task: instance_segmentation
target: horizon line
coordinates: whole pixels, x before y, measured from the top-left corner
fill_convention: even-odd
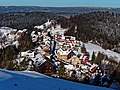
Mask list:
[[[1,5],[0,7],[41,7],[54,8],[80,8],[78,7],[85,8],[120,8],[120,7],[115,7],[101,6],[46,6],[32,5],[7,5],[9,6],[5,5]]]

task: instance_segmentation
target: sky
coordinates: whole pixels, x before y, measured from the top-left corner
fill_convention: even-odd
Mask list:
[[[120,7],[120,0],[0,0],[0,6],[37,6],[52,7],[85,7],[83,6],[88,7]]]

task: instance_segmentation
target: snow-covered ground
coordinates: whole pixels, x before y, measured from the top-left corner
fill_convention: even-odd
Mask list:
[[[19,30],[8,27],[0,27],[0,35],[1,33],[0,38],[2,42],[0,44],[0,48],[3,48],[4,46],[4,48],[12,44],[12,45],[16,45],[17,48],[19,44],[18,41],[18,39],[21,33],[25,32],[27,29]]]
[[[49,32],[50,30],[53,35],[60,33],[58,34],[63,35],[65,34],[63,33],[69,29],[65,29],[61,28],[61,26],[60,25],[56,25],[56,28],[52,28],[51,30],[48,29]]]
[[[44,25],[47,26],[49,26],[52,22],[48,20],[47,22],[42,25],[33,27],[39,29],[44,29]]]
[[[60,78],[54,78],[41,74],[36,72],[26,71],[22,72],[18,71],[10,71],[2,69],[0,69],[0,90],[111,90],[111,89],[99,87],[87,85],[82,84],[68,81],[59,79]]]
[[[117,53],[110,50],[106,50],[99,46],[91,43],[90,42],[85,44],[86,49],[90,54],[91,57],[94,50],[95,53],[98,53],[100,50],[100,52],[105,54],[109,56],[107,57],[109,57],[113,56],[111,57],[116,58],[114,59],[120,62],[120,54]]]
[[[120,54],[107,49],[107,50],[104,49],[98,45],[93,44],[89,42],[90,43],[85,43],[86,50],[90,53],[90,59],[91,59],[93,51],[96,53],[96,56],[100,50],[101,53],[103,53],[107,55],[109,56],[107,57],[111,57],[115,58],[116,61],[120,62]],[[60,25],[57,25],[55,29],[54,28],[51,30],[50,30],[53,35],[57,33],[61,34],[59,35],[64,35],[64,32],[68,30],[69,29],[62,29]],[[82,45],[82,43],[84,42],[80,41]]]
[[[7,27],[0,27],[0,32],[4,32],[4,34],[7,34],[11,32],[12,31],[16,31],[16,29],[14,29]]]

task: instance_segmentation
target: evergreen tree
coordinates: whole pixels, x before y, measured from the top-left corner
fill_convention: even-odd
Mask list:
[[[116,69],[116,71],[120,73],[120,63],[119,63]]]
[[[18,41],[19,41],[19,46],[18,47],[19,51],[23,51],[30,50],[33,48],[32,38],[28,32],[26,32],[22,33],[22,34]]]
[[[13,60],[15,60],[17,56],[15,49],[17,48],[15,46],[12,46],[12,45],[5,48],[4,49],[0,50],[1,59],[0,59],[0,66],[1,66],[1,68],[13,69],[12,68],[15,68],[11,66],[10,66],[12,62],[13,63]],[[10,68],[9,68],[10,67]]]
[[[15,68],[15,63],[14,65],[13,61],[9,61],[7,62],[6,63],[6,67],[5,68],[9,70],[15,70],[14,66]]]
[[[84,53],[86,52],[85,44],[83,42],[83,45],[81,47],[81,52]]]
[[[19,69],[22,70],[26,70],[28,67],[28,63],[26,58],[23,58],[25,59],[21,62],[20,63]]]
[[[99,52],[98,53],[98,54],[94,63],[99,64],[97,65],[101,65],[101,61],[104,59],[105,55]]]
[[[114,74],[112,75],[114,80],[116,80],[114,81],[120,85],[120,61],[115,71],[111,74]]]
[[[92,63],[95,62],[96,56],[95,57],[95,52],[93,50],[91,61]]]
[[[59,77],[64,77],[65,68],[64,67],[64,63],[60,62],[59,66],[58,67],[58,71]]]

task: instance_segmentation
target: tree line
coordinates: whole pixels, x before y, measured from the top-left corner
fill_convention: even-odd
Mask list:
[[[113,49],[113,47],[116,52],[120,52],[119,48],[120,36],[120,15],[119,13],[115,13],[100,11],[97,12],[85,13],[84,13],[76,15],[71,15],[70,18],[68,18],[62,17],[57,20],[58,23],[64,28],[69,28],[69,30],[64,34],[66,35],[70,35],[74,36],[79,40],[83,40],[81,41],[87,42],[91,40],[96,41],[104,48],[107,49]],[[75,28],[76,27],[78,28]]]

